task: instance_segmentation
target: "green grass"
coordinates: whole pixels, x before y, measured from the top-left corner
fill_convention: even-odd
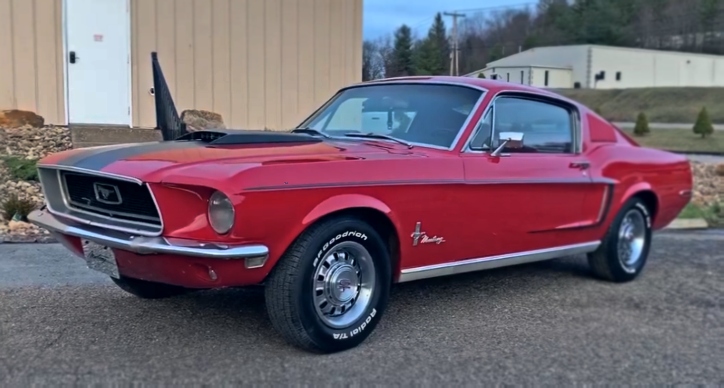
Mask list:
[[[706,220],[709,225],[715,227],[720,226],[724,226],[724,217],[723,204],[717,204],[707,207],[698,206],[690,202],[682,211],[677,218],[684,219],[695,219],[702,218]]]
[[[691,128],[671,129],[650,128],[650,133],[644,136],[633,136],[633,129],[624,129],[624,132],[632,136],[635,141],[643,146],[653,148],[684,152],[713,152],[724,153],[724,131],[716,131],[711,135],[705,138],[693,133]]]
[[[9,171],[12,178],[16,180],[27,181],[38,181],[37,168],[37,159],[30,160],[12,156],[0,157],[0,160]]]
[[[644,112],[651,123],[694,123],[701,108],[706,107],[713,123],[724,123],[724,88],[718,87],[700,87],[670,88],[661,88],[605,89],[556,89],[555,92],[579,102],[593,109],[598,108],[602,116],[612,121],[625,122],[635,122],[637,116],[640,112]]]

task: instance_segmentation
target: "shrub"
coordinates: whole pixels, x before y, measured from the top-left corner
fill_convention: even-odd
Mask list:
[[[647,118],[643,112],[640,112],[637,118],[635,126],[633,131],[634,135],[639,136],[643,136],[649,133],[650,131]]]
[[[37,160],[35,159],[28,160],[14,156],[9,156],[2,159],[10,174],[13,179],[23,181],[38,181],[37,168]]]
[[[707,111],[704,106],[700,112],[695,123],[693,127],[693,133],[700,135],[703,139],[707,136],[713,134],[714,130],[711,120]]]
[[[28,214],[36,208],[36,204],[27,199],[21,199],[16,195],[12,195],[4,201],[1,206],[3,218],[7,221],[15,220],[26,221]]]
[[[484,74],[481,72],[479,72],[477,77],[480,78],[484,78],[482,79],[486,78]]]

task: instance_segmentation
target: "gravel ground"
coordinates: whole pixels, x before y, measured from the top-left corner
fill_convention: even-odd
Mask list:
[[[261,290],[232,290],[201,292],[173,299],[153,301],[139,300],[117,289],[108,279],[85,268],[82,261],[70,256],[57,244],[30,245],[0,244],[0,386],[9,387],[139,383],[171,386],[192,385],[359,385],[432,386],[513,384],[517,385],[646,384],[724,384],[724,232],[666,232],[656,236],[650,261],[642,277],[633,283],[617,285],[590,279],[585,261],[574,258],[399,285],[393,291],[390,310],[369,340],[354,350],[334,355],[311,355],[289,347],[276,335],[268,323]]]

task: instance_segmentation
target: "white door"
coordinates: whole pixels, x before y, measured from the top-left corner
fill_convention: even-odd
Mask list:
[[[66,40],[67,97],[68,119],[70,124],[131,125],[130,106],[131,102],[130,45],[130,16],[128,0],[65,0]]]

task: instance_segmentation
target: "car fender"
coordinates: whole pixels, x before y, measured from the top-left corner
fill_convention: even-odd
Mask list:
[[[652,186],[647,182],[643,181],[639,181],[632,184],[627,188],[622,197],[619,205],[621,205],[638,193],[642,191],[653,191]]]
[[[370,209],[378,211],[382,213],[390,219],[398,236],[400,231],[399,227],[400,223],[397,217],[392,211],[389,206],[379,199],[367,195],[357,194],[339,194],[327,198],[321,201],[315,206],[311,208],[301,220],[297,221],[291,221],[290,227],[282,237],[270,242],[270,246],[271,254],[263,277],[266,277],[282,256],[300,235],[308,228],[317,221],[328,215],[348,209]]]
[[[327,198],[316,206],[306,215],[302,221],[302,227],[305,228],[319,219],[329,214],[347,209],[356,208],[367,208],[376,210],[384,214],[389,217],[396,229],[399,230],[399,221],[388,205],[376,198],[367,195],[357,194],[342,194]]]
[[[661,202],[658,196],[649,183],[644,181],[639,181],[629,186],[624,193],[621,199],[617,205],[619,210],[623,204],[634,196],[641,192],[646,191],[653,193],[657,200],[657,202]]]

